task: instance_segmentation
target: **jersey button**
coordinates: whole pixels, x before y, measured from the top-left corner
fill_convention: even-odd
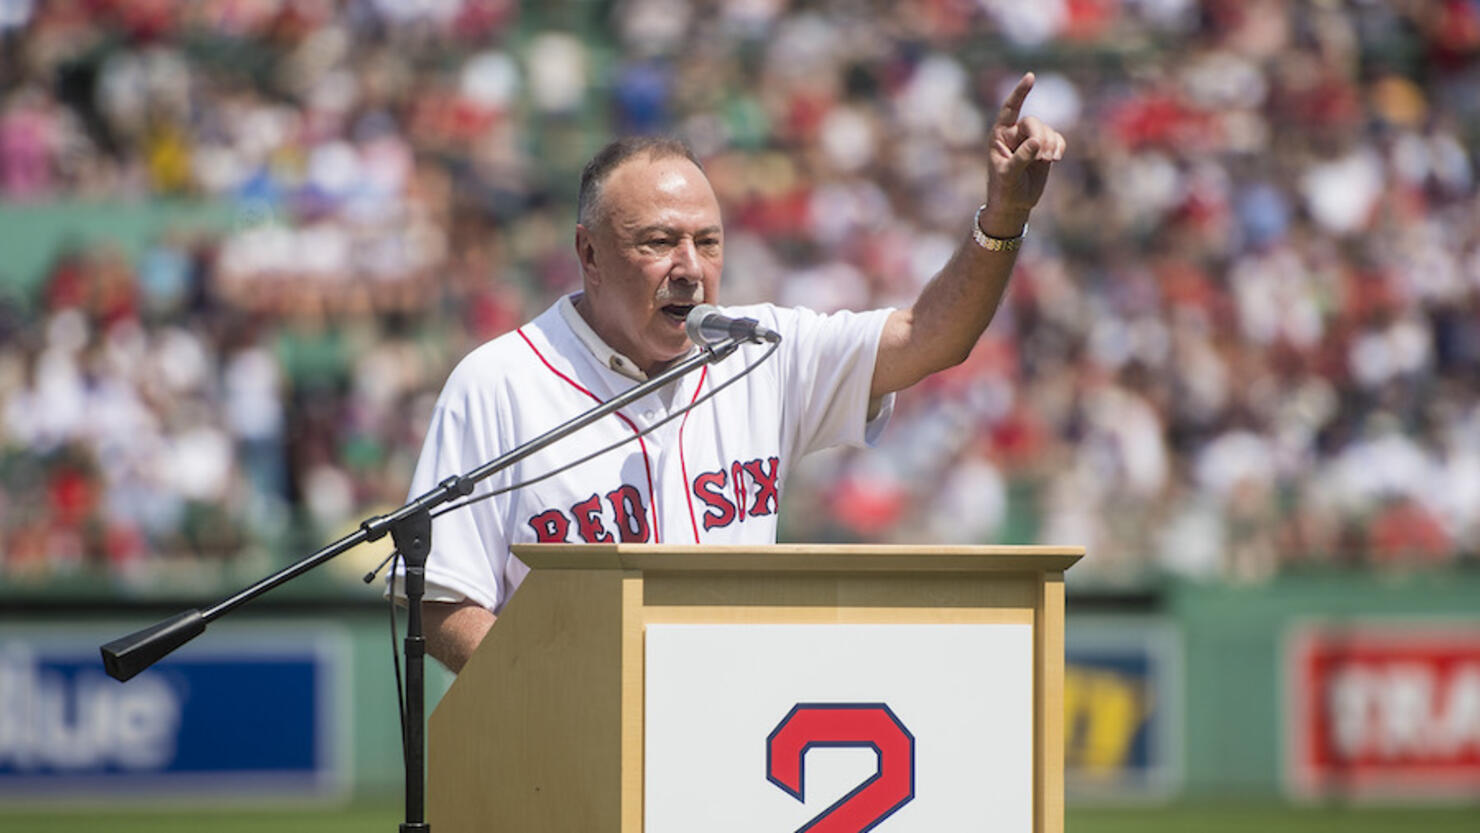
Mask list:
[[[649,410],[644,413],[644,418],[650,422],[656,419],[656,411]]]

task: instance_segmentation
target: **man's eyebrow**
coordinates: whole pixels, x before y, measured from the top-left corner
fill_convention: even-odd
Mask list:
[[[682,231],[676,227],[658,224],[639,227],[632,232],[634,236],[642,236],[656,232],[668,235],[682,235]],[[722,233],[721,225],[710,225],[694,231],[695,237]]]
[[[639,227],[633,230],[633,236],[645,236],[655,232],[667,235],[677,234],[678,230],[673,227],[660,224],[653,224]]]

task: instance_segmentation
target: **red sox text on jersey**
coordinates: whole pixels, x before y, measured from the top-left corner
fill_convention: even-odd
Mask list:
[[[628,483],[603,494],[596,492],[566,509],[549,508],[529,518],[528,523],[540,544],[581,541],[588,543],[637,543],[650,541],[649,509],[644,503],[639,489]],[[771,515],[778,511],[780,460],[773,456],[763,460],[735,461],[727,467],[698,474],[689,485],[692,495],[706,506],[700,522],[706,531],[745,522],[746,518]]]

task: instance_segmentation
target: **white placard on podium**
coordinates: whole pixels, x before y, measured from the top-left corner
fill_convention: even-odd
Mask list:
[[[847,817],[852,828],[891,833],[950,830],[1028,833],[1032,830],[1033,762],[1033,632],[1028,624],[880,625],[725,625],[649,624],[645,636],[644,833],[754,833],[760,831],[824,830]]]

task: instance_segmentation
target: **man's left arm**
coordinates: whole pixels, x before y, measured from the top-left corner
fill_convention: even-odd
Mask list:
[[[893,312],[886,323],[879,344],[870,395],[875,405],[882,396],[912,385],[928,375],[964,361],[993,316],[1005,292],[1016,257],[1015,239],[1022,237],[1031,211],[1041,197],[1052,163],[1062,158],[1066,145],[1062,135],[1033,117],[1020,118],[1021,108],[1035,79],[1031,73],[1024,75],[998,113],[991,132],[986,203],[977,218],[992,250],[978,243],[974,235],[968,235],[943,269],[930,281],[910,308]]]

